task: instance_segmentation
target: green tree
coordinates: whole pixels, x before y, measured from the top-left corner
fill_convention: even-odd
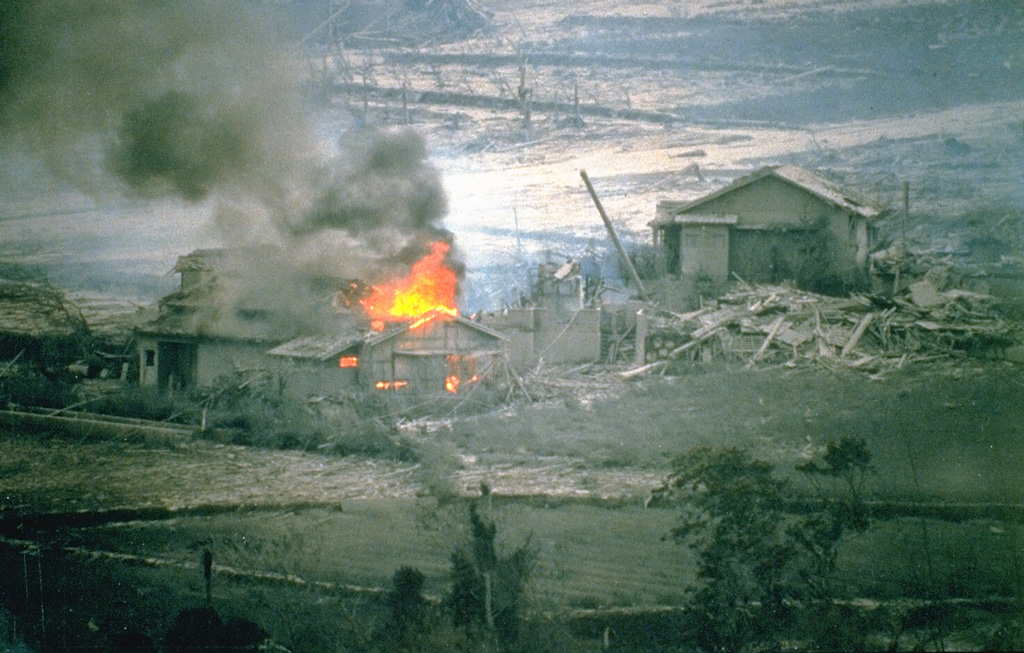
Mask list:
[[[779,647],[784,633],[795,624],[796,608],[804,605],[814,627],[807,632],[812,646],[839,647],[851,644],[849,632],[843,642],[828,639],[829,633],[847,632],[830,626],[838,622],[832,600],[838,593],[834,580],[839,544],[847,533],[866,531],[870,522],[864,499],[864,486],[871,471],[870,454],[863,439],[845,437],[829,442],[821,459],[797,467],[817,491],[817,501],[796,515],[790,507],[796,498],[788,482],[775,476],[773,465],[753,458],[743,449],[705,447],[692,450],[675,461],[676,469],[660,492],[681,498],[682,518],[670,537],[689,546],[696,556],[701,587],[692,595],[691,607],[695,615],[694,642],[707,651],[736,651]]]
[[[425,579],[424,574],[415,568],[408,566],[403,566],[396,571],[392,580],[392,587],[386,597],[388,612],[387,632],[396,639],[403,639],[409,631],[418,628],[421,624],[426,608],[426,602],[422,594],[422,590]]]
[[[695,642],[708,651],[735,651],[772,646],[781,623],[787,620],[786,599],[790,592],[784,572],[794,553],[792,544],[781,529],[785,483],[774,477],[772,465],[751,458],[746,451],[736,448],[719,449],[703,447],[689,452],[676,460],[676,472],[669,478],[669,487],[682,494],[682,523],[671,532],[672,537],[690,547],[698,559],[698,577],[703,583],[691,600],[696,620]]]
[[[494,633],[502,644],[514,643],[519,636],[522,597],[536,560],[536,551],[528,540],[507,555],[499,555],[496,548],[497,526],[490,518],[481,515],[476,503],[472,503],[469,508],[470,530],[470,544],[455,549],[452,554],[452,591],[445,602],[455,625],[471,630],[478,627]]]
[[[864,499],[864,488],[869,476],[873,471],[870,452],[864,439],[850,436],[828,441],[821,460],[812,460],[797,466],[797,470],[812,484],[823,506],[821,510],[811,511],[805,518],[790,526],[789,534],[810,558],[810,565],[802,574],[814,598],[822,600],[834,598],[835,592],[832,582],[837,562],[838,546],[843,537],[850,532],[865,532],[870,525],[869,512]]]

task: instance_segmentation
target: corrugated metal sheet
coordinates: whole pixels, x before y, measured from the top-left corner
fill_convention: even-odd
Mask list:
[[[303,337],[292,340],[267,351],[268,355],[298,359],[324,361],[340,355],[350,348],[361,343],[364,338],[363,334],[344,333],[333,335],[316,335]]]

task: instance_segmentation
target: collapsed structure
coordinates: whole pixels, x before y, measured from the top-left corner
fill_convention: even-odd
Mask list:
[[[173,271],[181,275],[181,288],[160,300],[158,315],[137,330],[140,384],[171,390],[212,384],[217,378],[241,372],[273,372],[284,391],[300,398],[346,391],[421,393],[456,393],[493,378],[499,369],[511,375],[545,365],[630,362],[637,367],[625,373],[627,377],[664,369],[673,359],[810,362],[879,372],[917,360],[1003,348],[1012,343],[1013,326],[998,316],[992,296],[956,287],[941,270],[882,295],[845,293],[843,298],[807,291],[807,286],[845,286],[850,279],[867,277],[882,208],[808,171],[791,166],[762,168],[692,203],[660,202],[652,225],[668,278],[682,280],[703,275],[721,283],[733,278],[739,288],[684,314],[645,301],[603,307],[576,260],[540,264],[531,296],[495,312],[462,317],[454,303],[458,276],[445,265],[449,244],[438,240],[405,277],[375,286],[355,280],[298,274],[291,278],[290,293],[306,299],[306,316],[294,314],[301,302],[290,301],[282,314],[257,292],[239,295],[230,292],[237,271],[227,250],[198,250],[180,258]],[[269,250],[245,256],[270,259],[276,254]]]

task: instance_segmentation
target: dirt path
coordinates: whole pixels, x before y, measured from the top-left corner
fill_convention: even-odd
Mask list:
[[[60,440],[38,440],[25,437],[1,437],[0,446],[0,508],[22,512],[54,512],[155,507],[172,509],[220,505],[265,506],[304,504],[333,505],[350,499],[411,498],[424,491],[422,465],[355,458],[336,458],[301,452],[269,451],[195,441],[179,447],[161,449],[117,443],[77,443]],[[563,498],[640,498],[659,482],[662,474],[639,470],[586,470],[582,462],[561,457],[538,459],[535,463],[524,465],[505,463],[489,466],[474,461],[455,471],[452,486],[461,493],[477,494],[481,481],[486,481],[495,494]]]

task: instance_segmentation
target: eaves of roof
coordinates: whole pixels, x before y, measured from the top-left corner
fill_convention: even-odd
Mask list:
[[[662,201],[657,208],[658,218],[648,224],[653,227],[663,226],[663,221],[672,216],[688,212],[708,202],[770,176],[778,178],[811,194],[828,203],[861,216],[868,220],[874,220],[884,212],[883,208],[852,191],[845,189],[817,174],[797,166],[787,165],[763,167],[734,181],[712,193],[688,202]]]

